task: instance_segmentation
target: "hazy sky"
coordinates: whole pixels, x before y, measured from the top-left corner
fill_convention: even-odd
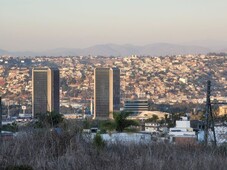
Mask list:
[[[214,40],[223,41],[227,39],[227,0],[0,0],[0,49],[11,50],[43,50],[62,47],[75,48],[82,48],[97,44],[110,43],[124,44],[128,43],[138,45],[142,45],[157,42],[164,42],[175,43],[188,42],[200,40]]]

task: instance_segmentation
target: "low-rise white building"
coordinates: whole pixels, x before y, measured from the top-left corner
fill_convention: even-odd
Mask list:
[[[148,132],[157,132],[159,130],[160,124],[159,123],[151,122],[147,122],[149,123],[145,123],[145,131]]]
[[[179,139],[179,140],[182,144],[184,141],[189,142],[193,142],[197,140],[197,138],[196,133],[192,130],[194,129],[190,127],[190,122],[187,117],[181,117],[181,120],[176,121],[176,127],[172,128],[169,129],[170,142],[171,141],[175,141]]]

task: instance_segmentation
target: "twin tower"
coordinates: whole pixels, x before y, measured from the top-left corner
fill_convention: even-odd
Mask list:
[[[34,68],[32,71],[32,115],[34,118],[36,114],[41,113],[45,113],[55,111],[53,112],[59,113],[59,70],[56,68]]]
[[[120,70],[117,68],[96,68],[94,72],[94,115],[93,119],[113,119],[113,112],[120,111]],[[37,113],[46,113],[47,111],[51,112],[53,111],[59,114],[59,70],[56,68],[34,68],[32,71],[32,115],[34,118]]]
[[[96,68],[94,72],[94,115],[93,119],[112,119],[113,117],[113,112],[118,111],[120,111],[120,70],[117,68]]]

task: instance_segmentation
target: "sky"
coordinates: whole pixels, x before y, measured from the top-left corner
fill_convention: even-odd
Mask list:
[[[183,43],[208,40],[223,41],[227,40],[227,0],[0,0],[0,49],[8,50],[27,51],[35,51],[59,48],[85,48],[93,45],[109,43],[143,45],[160,42],[175,43]]]

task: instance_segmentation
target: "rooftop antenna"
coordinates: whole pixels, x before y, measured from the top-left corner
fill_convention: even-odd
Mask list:
[[[204,136],[206,147],[208,144],[208,140],[209,130],[210,128],[213,133],[214,145],[215,147],[216,145],[216,138],[214,126],[214,120],[212,110],[210,99],[211,91],[211,82],[209,79],[207,82],[207,92],[206,105],[205,120],[206,118],[205,123],[205,127]]]

